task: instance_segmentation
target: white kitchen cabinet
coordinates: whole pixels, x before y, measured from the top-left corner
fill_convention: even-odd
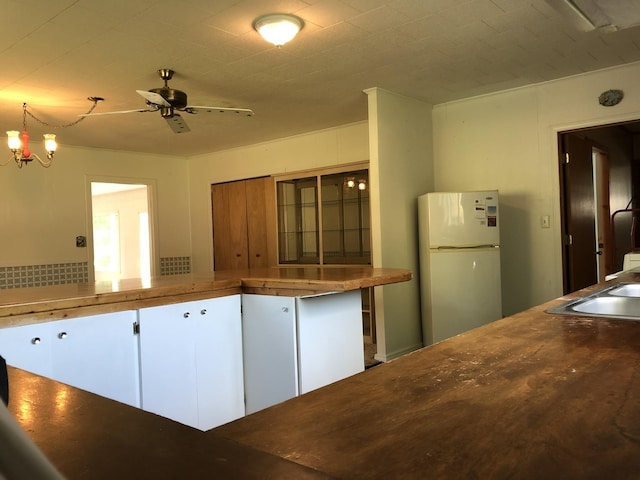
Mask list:
[[[246,412],[251,413],[358,373],[364,371],[364,355],[361,295],[359,290],[354,291],[302,297],[285,297],[247,294],[243,294],[243,329]]]
[[[134,406],[140,406],[138,355],[138,341],[133,329],[138,316],[135,311],[124,311],[0,329],[0,354],[6,359],[8,364],[55,380],[94,393]]]
[[[10,327],[0,329],[0,353],[5,359],[8,365],[18,368],[50,378],[52,373],[51,356],[51,350],[53,339],[50,334],[49,323],[38,323],[29,325]]]
[[[298,337],[298,345],[299,393],[303,394],[360,372],[364,371],[364,351],[361,294],[359,290],[339,293],[296,298]]]
[[[244,399],[240,294],[218,298],[139,309],[140,336],[141,395],[143,409],[202,430],[206,430],[244,416]]]
[[[51,377],[58,381],[134,406],[140,407],[140,383],[138,359],[138,339],[133,329],[138,317],[136,311],[124,311],[49,322],[53,344],[52,369]]]
[[[250,414],[294,397],[298,395],[298,376],[295,297],[242,294],[243,345],[246,413]]]

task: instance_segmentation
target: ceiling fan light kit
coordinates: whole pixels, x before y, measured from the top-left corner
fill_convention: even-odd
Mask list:
[[[293,15],[287,14],[270,14],[259,17],[255,20],[253,26],[256,31],[267,41],[279,48],[294,38],[303,27],[304,23],[302,19]]]

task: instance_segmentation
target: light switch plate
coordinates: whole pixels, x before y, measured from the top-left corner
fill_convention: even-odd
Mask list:
[[[550,228],[550,219],[549,215],[545,215],[541,216],[541,228]]]

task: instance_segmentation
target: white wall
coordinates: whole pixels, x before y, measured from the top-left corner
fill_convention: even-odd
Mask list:
[[[416,349],[422,346],[417,234],[417,196],[433,189],[433,161],[431,127],[432,105],[376,88],[368,89],[369,124],[371,203],[373,267],[405,268],[413,271],[413,279],[409,282],[375,288],[377,343],[377,358],[386,361]]]
[[[10,266],[88,261],[90,245],[86,248],[76,248],[75,237],[79,235],[89,236],[87,196],[88,178],[107,177],[116,182],[118,178],[129,179],[153,179],[157,186],[157,203],[156,207],[158,239],[156,249],[159,256],[190,256],[189,199],[185,160],[181,158],[64,146],[64,133],[60,133],[59,138],[61,142],[52,167],[45,169],[35,162],[20,169],[13,162],[0,168],[0,223],[2,230],[0,237],[0,266]]]
[[[472,190],[496,188],[500,191],[503,289],[503,312],[508,315],[562,295],[562,261],[560,235],[559,174],[557,133],[565,130],[640,118],[640,90],[636,84],[640,74],[640,63],[620,67],[523,88],[436,106],[433,113],[435,190]],[[599,93],[614,88],[625,91],[625,100],[616,107],[601,107],[598,102]],[[551,229],[541,229],[541,215],[551,215]]]
[[[230,150],[192,157],[188,161],[192,234],[192,267],[194,272],[204,272],[213,270],[213,252],[211,208],[211,184],[247,178],[307,170],[365,161],[369,159],[368,144],[368,130],[367,121],[352,124],[290,137]]]

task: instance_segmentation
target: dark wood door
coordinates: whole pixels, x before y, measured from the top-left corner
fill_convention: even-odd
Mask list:
[[[565,240],[564,261],[564,285],[565,293],[569,293],[593,284],[597,283],[597,258],[595,216],[595,200],[592,153],[591,143],[575,134],[570,133],[561,135],[564,155],[562,166],[563,188],[564,192],[563,235]]]
[[[246,206],[246,189],[244,181],[239,181],[212,185],[213,236],[214,250],[214,270],[240,269],[248,267],[247,221]]]

